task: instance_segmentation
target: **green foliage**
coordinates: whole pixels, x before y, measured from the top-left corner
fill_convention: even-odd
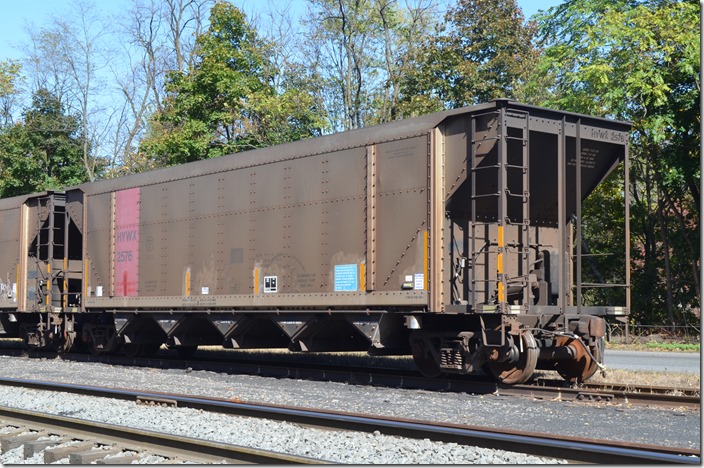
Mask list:
[[[613,173],[590,194],[583,204],[582,220],[583,234],[582,251],[585,256],[582,261],[582,281],[588,283],[613,284],[624,284],[626,280],[625,275],[625,264],[622,250],[626,242],[624,216],[623,170]],[[583,289],[585,304],[604,304],[625,305],[625,290],[621,288],[596,288],[592,289]]]
[[[15,99],[19,93],[18,85],[21,78],[20,74],[21,70],[20,64],[16,61],[12,60],[0,61],[0,128],[7,127],[12,121],[12,113]]]
[[[545,48],[535,76],[543,83],[546,75],[553,83],[539,103],[550,107],[631,121],[634,125],[631,142],[631,214],[633,273],[632,282],[633,318],[644,323],[685,323],[689,314],[698,306],[698,266],[699,184],[699,6],[692,1],[648,0],[572,0],[550,10],[539,19],[541,45]],[[600,249],[610,246],[609,234],[617,231],[612,219],[620,195],[617,188],[606,185],[593,195],[585,209],[586,222],[595,225],[596,230],[587,234],[589,243]],[[600,269],[606,277],[619,265],[611,259],[602,259]]]
[[[645,347],[649,349],[661,350],[674,351],[700,351],[700,344],[688,343],[663,343],[651,342],[645,344]]]
[[[313,53],[325,79],[327,107],[331,110],[330,115],[337,130],[359,128],[367,125],[375,110],[372,106],[375,83],[379,77],[380,58],[378,54],[381,29],[381,24],[377,9],[377,0],[309,0],[309,8],[314,11],[311,35]]]
[[[249,25],[243,12],[227,2],[217,2],[211,9],[210,28],[196,39],[197,53],[195,67],[183,74],[176,71],[170,73],[166,84],[167,98],[164,103],[164,110],[151,118],[149,135],[142,141],[141,150],[156,160],[158,165],[173,165],[317,135],[320,131],[321,125],[313,100],[307,93],[291,88],[280,93],[272,84],[272,70],[267,58],[268,45],[258,37],[255,29]]]
[[[10,60],[6,61],[0,61],[0,97],[2,97],[16,93],[16,83],[20,73],[21,67],[17,61]]]
[[[533,45],[533,38],[536,32],[534,23],[525,23],[521,10],[517,6],[515,0],[460,0],[456,6],[448,11],[446,18],[448,32],[434,38],[424,47],[420,49],[417,59],[419,65],[405,80],[403,89],[404,114],[415,115],[446,108],[453,108],[485,102],[499,98],[521,99],[525,97],[523,89],[538,57],[538,52]]]
[[[331,127],[336,130],[358,128],[399,119],[401,115],[401,89],[405,76],[415,66],[414,62],[425,42],[433,33],[438,20],[436,0],[416,0],[412,2],[392,0],[308,0],[309,16],[305,23],[311,30],[306,42],[306,59],[315,76],[320,77],[321,85],[318,94],[327,111]]]
[[[664,129],[666,121],[660,112],[655,118],[643,120],[648,110],[666,107],[680,94],[688,95],[688,102],[693,98],[691,77],[696,75],[698,68],[698,29],[692,29],[698,22],[698,7],[693,2],[614,0],[573,0],[549,10],[545,16],[539,17],[542,43],[546,46],[539,71],[556,77],[556,84],[550,104],[565,109],[574,109],[594,115],[610,115],[624,119],[633,119],[640,131],[658,132]]]
[[[87,181],[87,175],[82,162],[82,141],[79,130],[80,126],[78,118],[65,114],[58,99],[46,90],[39,90],[34,94],[31,108],[25,112],[23,121],[5,129],[0,134],[0,196],[4,197],[20,195],[45,190],[59,190],[67,186],[75,185]]]

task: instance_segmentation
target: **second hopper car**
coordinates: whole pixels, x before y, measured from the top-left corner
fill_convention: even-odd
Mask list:
[[[202,345],[221,345],[227,348],[286,348],[297,351],[366,351],[372,354],[411,354],[423,374],[488,372],[499,381],[511,384],[528,380],[536,368],[556,369],[567,380],[587,380],[601,365],[606,318],[628,316],[628,293],[623,304],[584,304],[581,271],[581,203],[621,162],[627,173],[629,124],[499,100],[488,103],[144,173],[80,185],[65,190],[0,200],[0,320],[6,336],[22,337],[29,347],[52,347],[63,351],[79,346],[98,354],[121,349],[132,355],[153,352],[163,344],[187,355]],[[623,252],[629,264],[628,241]]]

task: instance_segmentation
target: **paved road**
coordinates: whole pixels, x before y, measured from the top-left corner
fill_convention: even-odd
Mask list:
[[[701,369],[701,353],[658,352],[611,350],[605,350],[605,364],[607,368],[653,371],[662,371],[696,373],[700,373]]]

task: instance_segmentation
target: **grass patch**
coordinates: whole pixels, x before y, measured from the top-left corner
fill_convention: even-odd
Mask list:
[[[606,342],[606,349],[638,351],[661,351],[684,352],[700,352],[700,343],[692,343],[666,342],[649,341],[647,342],[636,342],[626,344],[622,343]]]
[[[653,349],[661,350],[682,351],[693,351],[700,352],[700,344],[684,343],[646,343],[646,348]]]

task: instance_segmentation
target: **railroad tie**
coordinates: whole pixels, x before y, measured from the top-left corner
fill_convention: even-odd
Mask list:
[[[83,451],[88,450],[95,445],[93,442],[82,442],[73,445],[49,448],[44,451],[44,464],[50,464],[61,459],[68,458],[73,453],[77,453]]]
[[[122,449],[117,447],[101,446],[102,447],[93,448],[85,451],[69,453],[69,464],[89,464],[94,461],[122,452]]]
[[[24,443],[24,458],[30,458],[48,447],[62,444],[68,441],[64,437],[56,440],[49,439],[28,441]]]
[[[0,448],[3,454],[4,453],[19,447],[28,442],[34,441],[40,438],[49,434],[46,432],[34,432],[29,434],[11,436],[3,435],[0,439]]]
[[[0,444],[2,440],[9,440],[13,438],[17,437],[22,434],[27,432],[29,430],[26,428],[11,426],[15,428],[9,432],[7,432],[0,434]]]
[[[130,464],[134,461],[139,460],[144,457],[144,454],[135,452],[122,452],[122,453],[104,458],[96,460],[96,464],[116,465],[123,464]]]

